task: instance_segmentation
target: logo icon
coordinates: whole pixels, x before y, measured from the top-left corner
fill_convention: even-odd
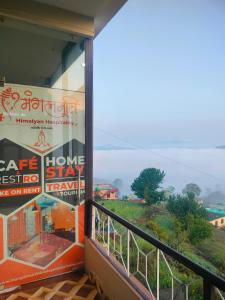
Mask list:
[[[34,146],[39,147],[43,146],[45,147],[49,147],[50,145],[50,144],[46,142],[46,138],[45,133],[43,129],[41,129],[39,133],[37,142],[34,144]]]

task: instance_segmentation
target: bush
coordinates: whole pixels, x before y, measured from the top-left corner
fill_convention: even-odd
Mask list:
[[[171,196],[168,201],[167,206],[168,211],[176,216],[176,217],[182,221],[185,221],[186,216],[190,214],[192,215],[201,217],[206,219],[207,217],[207,213],[206,209],[200,206],[195,200],[196,199],[189,194],[186,196],[179,195],[173,196]]]
[[[196,245],[200,243],[204,240],[211,237],[212,235],[213,229],[211,224],[209,223],[204,219],[200,217],[196,217],[192,215],[188,215],[186,218],[188,226],[188,235],[189,239],[193,245]]]
[[[167,231],[161,228],[158,224],[151,220],[149,221],[148,222],[148,226],[149,228],[153,233],[159,240],[167,241],[169,240],[169,236]]]

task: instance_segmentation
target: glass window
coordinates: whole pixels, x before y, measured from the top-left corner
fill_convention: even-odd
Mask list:
[[[4,240],[6,252],[4,258],[42,269],[34,279],[35,280],[73,270],[75,266],[84,264],[80,255],[76,256],[75,246],[83,244],[83,205],[85,186],[84,168],[85,160],[84,154],[85,132],[85,62],[84,39],[77,37],[75,41],[67,40],[68,36],[54,33],[40,29],[41,34],[9,27],[0,25],[1,44],[0,48],[1,62],[1,73],[6,79],[5,85],[0,87],[0,202],[0,223],[2,214],[6,217],[6,229],[3,234],[0,227],[0,240]],[[20,279],[20,275],[29,279],[29,274],[17,272],[15,266],[10,273],[9,278],[3,278],[10,282]],[[53,262],[57,264],[58,259],[64,257],[70,248],[74,253],[70,258],[60,262],[60,268],[51,271]],[[11,267],[5,262],[6,272]]]

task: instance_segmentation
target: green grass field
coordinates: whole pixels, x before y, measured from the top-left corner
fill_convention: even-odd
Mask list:
[[[112,201],[101,201],[100,203],[117,214],[129,221],[136,224],[141,224],[145,214],[145,206],[142,205],[144,204],[132,203],[125,201],[120,201],[114,200]]]

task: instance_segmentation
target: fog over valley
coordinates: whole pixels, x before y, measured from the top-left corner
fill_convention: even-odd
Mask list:
[[[165,171],[166,174],[163,186],[166,187],[171,185],[176,188],[176,192],[180,192],[187,183],[193,182],[197,184],[201,187],[203,195],[211,191],[216,190],[225,191],[225,149],[212,149],[214,148],[199,149],[159,148],[161,149],[138,150],[122,149],[124,150],[95,150],[94,155],[94,176],[106,181],[112,181],[116,178],[121,178],[123,182],[122,194],[131,193],[130,186],[134,180],[144,168],[154,167]]]

